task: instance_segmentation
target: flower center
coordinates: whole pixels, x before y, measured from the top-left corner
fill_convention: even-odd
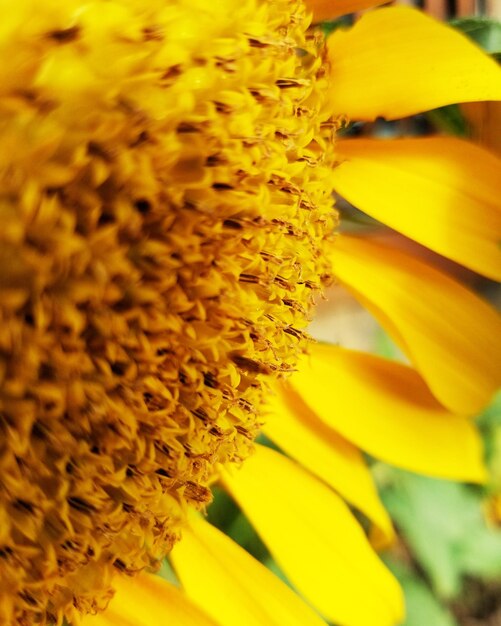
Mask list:
[[[1,204],[0,263],[0,393],[2,433],[0,499],[4,517],[0,542],[1,604],[7,623],[39,623],[103,608],[111,594],[110,578],[116,570],[134,573],[162,558],[178,538],[187,505],[199,508],[209,502],[215,463],[241,462],[249,453],[261,423],[260,408],[268,380],[289,373],[308,344],[304,332],[315,294],[329,278],[329,267],[322,253],[336,223],[330,195],[333,126],[324,110],[322,40],[310,33],[302,2],[166,0],[136,0],[45,2],[33,12],[31,0],[16,5],[0,46],[13,62],[0,71],[0,137],[6,149],[0,157]]]

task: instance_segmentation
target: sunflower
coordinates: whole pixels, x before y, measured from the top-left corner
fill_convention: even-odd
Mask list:
[[[501,338],[499,318],[491,308],[455,280],[409,255],[357,237],[335,234],[338,218],[331,199],[334,190],[374,217],[452,260],[496,280],[501,275],[498,159],[478,146],[444,137],[395,141],[337,139],[337,131],[350,120],[394,119],[448,103],[501,99],[501,73],[496,64],[460,35],[408,8],[378,9],[328,38],[311,26],[313,9],[318,20],[378,3],[359,0],[304,4],[302,0],[152,0],[22,1],[3,7],[0,46],[6,62],[0,69],[1,202],[0,259],[0,401],[1,453],[0,622],[7,624],[148,624],[159,621],[179,625],[323,624],[321,616],[346,626],[395,625],[404,614],[400,588],[373,550],[392,541],[392,525],[379,500],[361,450],[399,466],[437,476],[478,482],[485,478],[479,439],[468,417],[485,404],[500,382],[496,359]],[[334,279],[346,286],[375,314],[408,354],[412,367],[310,341],[306,329],[317,299]],[[219,481],[247,514],[288,578],[309,604],[198,514],[210,503],[213,482]],[[183,590],[144,570],[157,568],[167,553]],[[261,429],[286,454],[252,443]],[[368,520],[368,538],[351,509]]]

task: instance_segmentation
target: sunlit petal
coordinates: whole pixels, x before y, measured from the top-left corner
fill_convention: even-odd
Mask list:
[[[438,477],[478,482],[485,479],[481,440],[475,428],[468,419],[450,414],[434,398],[420,377],[410,367],[378,357],[323,344],[318,344],[312,348],[311,362],[302,365],[291,380],[292,387],[323,422],[368,453],[391,464],[413,471]]]
[[[335,244],[332,259],[335,274],[365,305],[393,335],[410,357],[436,397],[451,410],[460,414],[475,414],[484,406],[501,384],[501,369],[498,364],[501,351],[501,318],[495,310],[473,293],[445,274],[406,253],[360,238],[340,236]]]
[[[333,172],[337,191],[353,204],[375,218],[445,256],[495,280],[501,280],[501,211],[499,202],[501,197],[501,160],[487,151],[471,143],[451,138],[437,137],[418,139],[406,139],[390,141],[365,139],[340,141],[338,147],[341,163]]]
[[[309,607],[284,583],[228,537],[200,518],[193,518],[190,530],[186,530],[182,540],[174,549],[171,559],[186,592],[223,626],[233,626],[240,624],[247,626],[325,626],[325,622]]]
[[[411,8],[403,7],[391,7],[368,12],[350,29],[336,31],[328,41],[332,75],[331,102],[334,112],[340,115],[347,115],[352,119],[374,119],[379,116],[393,119],[410,115],[451,103],[501,99],[501,69],[473,43],[460,33]]]
[[[192,603],[183,592],[158,576],[147,574],[142,574],[133,578],[122,576],[115,578],[113,585],[116,589],[116,593],[105,612],[93,616],[89,615],[82,619],[79,626],[151,626],[165,624],[176,626],[220,626],[219,622],[214,621],[203,611]]]
[[[344,626],[391,626],[402,618],[403,604],[401,592],[397,582],[376,556],[358,523],[342,500],[332,490],[292,461],[268,448],[259,447],[257,453],[247,461],[240,471],[235,471],[232,476],[225,475],[225,485],[241,506],[267,545],[281,568],[301,593],[329,619]]]
[[[319,418],[289,386],[276,387],[276,394],[270,398],[267,406],[268,412],[264,432],[287,453],[332,487],[349,502],[365,514],[379,528],[378,538],[388,544],[394,536],[391,520],[380,501],[370,472],[362,455],[356,447],[323,423]],[[332,404],[336,407],[337,397],[332,395]]]

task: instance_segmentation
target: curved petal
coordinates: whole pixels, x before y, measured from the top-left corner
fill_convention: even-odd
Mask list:
[[[305,3],[309,9],[313,11],[313,20],[317,22],[334,18],[343,15],[372,7],[385,3],[388,0],[306,0]]]
[[[287,453],[338,492],[341,496],[367,516],[377,527],[380,532],[376,535],[379,547],[392,541],[394,533],[391,521],[378,496],[371,474],[361,453],[356,447],[324,424],[300,397],[288,386],[283,385],[276,388],[276,394],[268,399],[266,423],[263,432]],[[331,398],[332,406],[336,406],[337,399],[335,395]]]
[[[494,309],[462,285],[441,272],[403,252],[365,239],[340,235],[333,247],[332,260],[335,274],[380,321],[406,351],[438,400],[451,410],[459,414],[477,414],[501,384],[501,370],[499,356],[501,352],[501,318]]]
[[[441,254],[477,272],[495,280],[501,280],[501,206],[501,160],[493,154],[469,142],[445,137],[389,140],[360,139],[340,141],[338,145],[340,164],[333,172],[336,191],[363,211],[398,231]]]
[[[291,382],[293,388],[324,423],[370,454],[389,463],[412,471],[437,477],[476,482],[482,482],[486,477],[481,440],[475,428],[468,419],[450,414],[435,400],[422,380],[410,367],[371,355],[322,344],[313,345],[311,363],[304,363],[294,375]]]
[[[190,530],[184,531],[182,540],[176,545],[171,555],[171,561],[182,584],[187,593],[223,626],[234,626],[241,623],[247,626],[326,626],[325,622],[284,583],[227,536],[200,518],[193,517]]]
[[[147,574],[141,574],[135,577],[118,576],[113,582],[117,592],[105,612],[93,616],[89,615],[82,619],[78,626],[151,626],[155,624],[171,624],[177,626],[220,626],[218,622],[214,621],[188,599],[183,592],[158,576]]]
[[[328,40],[332,79],[330,92],[332,109],[335,114],[346,115],[352,119],[372,120],[379,116],[394,119],[414,114],[451,103],[501,99],[501,70],[494,61],[463,35],[414,9],[403,7],[390,7],[368,12],[348,31],[337,30]]]
[[[257,452],[232,476],[225,474],[224,484],[245,512],[268,547],[279,565],[299,591],[330,620],[345,626],[389,626],[399,622],[403,612],[403,598],[397,582],[376,556],[358,523],[342,500],[331,490],[295,463],[273,450],[259,446]]]

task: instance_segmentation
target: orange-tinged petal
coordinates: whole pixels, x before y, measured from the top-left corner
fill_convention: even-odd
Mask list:
[[[313,13],[313,21],[319,21],[326,20],[346,14],[369,8],[387,2],[387,0],[306,0],[305,4]]]
[[[380,321],[408,354],[438,400],[452,411],[461,414],[475,414],[484,406],[501,384],[501,318],[493,308],[459,283],[443,273],[401,251],[365,239],[348,236],[339,236],[333,249],[332,260],[335,274]]]
[[[443,478],[479,482],[486,478],[480,436],[469,419],[449,413],[437,402],[418,374],[408,366],[370,355],[323,344],[313,346],[310,364],[304,362],[291,379],[291,386],[324,423],[373,456],[389,463],[412,471]]]
[[[149,626],[167,624],[174,626],[220,626],[218,622],[214,621],[204,612],[192,603],[183,592],[158,576],[147,574],[141,574],[133,578],[122,576],[116,578],[113,583],[116,590],[116,594],[104,612],[94,616],[87,616],[81,620],[80,626]]]
[[[403,614],[403,598],[397,582],[376,556],[357,521],[337,494],[294,462],[273,450],[259,446],[257,452],[232,476],[225,474],[224,484],[246,513],[279,565],[295,587],[330,620],[345,626],[388,626],[398,623]]]
[[[324,621],[296,594],[284,583],[227,536],[200,518],[192,518],[191,530],[186,530],[181,541],[176,546],[170,556],[177,574],[186,592],[223,626],[234,626],[240,624],[247,626],[326,626]]]
[[[350,30],[338,30],[328,40],[332,79],[330,95],[334,114],[347,115],[352,119],[372,120],[379,116],[393,119],[410,115],[451,103],[501,99],[501,70],[494,61],[463,35],[449,27],[413,9],[405,7],[390,7],[368,12]]]
[[[394,536],[391,520],[381,503],[370,472],[362,455],[356,447],[323,423],[319,418],[289,386],[282,385],[276,388],[276,394],[268,399],[266,422],[263,432],[287,453],[336,490],[340,495],[366,515],[378,528],[379,532],[376,537],[380,543],[377,547],[390,543]],[[335,395],[331,400],[335,407],[336,400]]]
[[[494,280],[501,280],[501,159],[486,150],[466,141],[443,137],[389,140],[341,140],[338,145],[340,164],[333,173],[337,192],[366,213],[439,253]]]

